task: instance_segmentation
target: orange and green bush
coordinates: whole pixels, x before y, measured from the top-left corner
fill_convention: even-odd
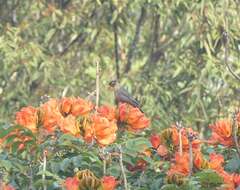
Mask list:
[[[33,190],[56,190],[60,189],[73,190],[160,190],[232,190],[240,188],[240,113],[239,109],[240,53],[240,6],[238,0],[201,0],[195,1],[177,0],[171,1],[147,0],[0,0],[0,189]],[[115,104],[113,92],[109,91],[108,82],[116,78],[141,105],[141,110],[125,103]],[[96,71],[96,63],[99,63],[99,71]]]

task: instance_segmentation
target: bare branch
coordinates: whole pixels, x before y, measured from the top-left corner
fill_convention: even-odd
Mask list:
[[[229,45],[229,39],[227,31],[228,30],[224,31],[223,29],[222,34],[222,42],[224,45],[224,63],[229,71],[231,73],[234,78],[240,81],[240,76],[235,73],[230,65],[229,66],[228,60],[229,52],[229,48],[228,43]],[[226,1],[226,5],[224,7],[224,17],[225,27],[227,30],[227,9],[228,5]]]
[[[233,119],[233,124],[232,129],[233,139],[238,155],[239,159],[240,157],[240,149],[238,141],[238,137],[237,134],[239,126],[237,120],[237,115],[239,112],[240,111],[235,111],[234,115],[233,113],[233,117],[232,121]]]
[[[120,78],[119,63],[119,48],[118,37],[118,33],[116,19],[113,24],[114,41],[114,47],[115,57],[116,73],[116,77],[118,81]],[[112,3],[111,4],[111,10],[113,14],[114,10]]]
[[[182,122],[176,122],[176,126],[178,130],[179,140],[179,153],[181,157],[183,155],[183,151],[182,138],[182,131],[183,127],[181,123]]]
[[[99,85],[99,74],[100,76],[99,71],[99,61],[97,61],[96,64],[96,111],[98,109],[99,105],[99,90],[100,92]]]
[[[124,168],[123,162],[122,149],[121,145],[118,145],[119,153],[119,162],[120,166],[123,179],[124,185],[124,189],[127,190],[128,190],[127,180]]]
[[[62,56],[67,53],[67,52],[76,42],[80,42],[78,43],[81,44],[85,41],[86,37],[86,35],[82,33],[81,33],[77,35],[75,39],[70,42],[69,43],[59,54],[61,56]]]
[[[132,60],[136,46],[139,40],[140,35],[140,31],[141,27],[143,24],[146,13],[146,5],[144,4],[141,9],[140,17],[139,18],[137,22],[135,33],[134,39],[133,40],[129,48],[127,59],[127,63],[125,69],[125,73],[128,73],[130,71],[132,63]]]
[[[188,135],[189,150],[189,177],[191,177],[193,173],[193,151],[192,144],[193,140],[197,139],[196,138],[196,137],[193,133],[189,132],[188,132],[187,136]]]
[[[43,165],[42,176],[43,190],[47,190],[46,177],[46,165],[47,163],[46,152],[44,149],[43,156]]]

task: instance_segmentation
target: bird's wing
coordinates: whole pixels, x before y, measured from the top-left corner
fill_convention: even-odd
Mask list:
[[[135,107],[139,107],[140,106],[139,102],[130,95],[127,90],[123,89],[125,88],[120,88],[118,91],[117,97],[118,96],[120,97],[120,101],[125,102],[131,104]]]

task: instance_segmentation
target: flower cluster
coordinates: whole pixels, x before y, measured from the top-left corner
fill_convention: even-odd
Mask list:
[[[73,190],[90,189],[113,190],[117,187],[118,183],[118,182],[115,177],[111,176],[105,176],[100,179],[99,179],[89,170],[84,170],[77,172],[75,176],[66,178],[63,185],[66,189],[67,190]]]
[[[31,106],[22,108],[19,112],[16,113],[16,123],[32,131],[33,134],[43,133],[45,135],[53,135],[56,130],[60,130],[64,133],[68,133],[77,137],[81,137],[88,143],[94,140],[101,146],[106,146],[112,143],[116,140],[116,134],[118,129],[117,125],[118,121],[125,122],[127,123],[128,129],[135,132],[143,129],[149,126],[150,122],[138,108],[135,108],[127,104],[120,104],[119,108],[104,105],[95,110],[93,105],[90,101],[79,98],[75,98],[51,99],[43,104],[36,108]]]
[[[224,119],[222,120],[216,121],[215,124],[209,126],[209,127],[212,131],[212,135],[210,139],[210,143],[213,144],[221,144],[225,146],[230,147],[234,145],[233,138],[233,133],[232,135],[233,130],[233,126],[232,122],[228,119]],[[237,135],[240,136],[240,128],[238,128]],[[237,122],[240,123],[240,121]]]
[[[128,127],[129,130],[135,132],[144,129],[149,126],[150,122],[151,121],[147,118],[145,116],[139,109],[131,106],[131,105],[124,103],[123,103],[119,105],[119,119],[122,123],[123,122],[127,123]]]
[[[190,165],[189,138],[188,134],[193,134],[198,137],[198,134],[190,128],[185,128],[179,129],[175,126],[172,127],[164,130],[159,134],[154,134],[150,137],[150,141],[153,149],[155,149],[158,155],[164,158],[168,157],[171,162],[171,166],[167,173],[168,182],[173,182],[177,184],[181,184],[184,182],[184,178],[188,176],[191,172],[195,172],[200,171],[206,169],[210,169],[214,171],[222,178],[224,183],[223,188],[227,190],[233,190],[240,185],[240,175],[235,173],[229,173],[225,171],[223,166],[224,162],[224,158],[222,154],[212,153],[209,156],[209,160],[205,159],[201,151],[201,141],[197,139],[193,139],[191,142],[192,148],[192,157],[193,161],[192,165],[193,167],[193,171],[190,171]],[[210,125],[210,129],[212,129],[212,134],[211,138],[207,142],[210,144],[220,144],[224,145],[228,147],[233,145],[232,127],[230,120],[219,120],[214,125]],[[182,152],[181,154],[179,148],[180,145],[181,140]]]
[[[150,140],[151,143],[153,148],[155,149],[160,156],[164,157],[170,155],[175,152],[179,150],[180,140],[179,133],[180,135],[179,131],[175,125],[174,125],[170,128],[168,128],[162,131],[159,135],[157,134],[155,134],[151,135]],[[186,151],[189,149],[189,141],[187,135],[189,133],[191,133],[197,136],[197,133],[195,132],[190,128],[184,128],[182,129],[181,130],[181,138],[182,148],[185,152]],[[199,150],[201,142],[197,139],[196,139],[192,141],[193,151],[195,151]]]

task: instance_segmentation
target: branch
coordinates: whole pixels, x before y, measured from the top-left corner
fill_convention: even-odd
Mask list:
[[[33,174],[32,163],[30,163],[29,170],[30,168],[29,179],[29,186],[28,190],[33,190]]]
[[[60,52],[59,55],[62,56],[77,42],[79,42],[79,44],[85,43],[83,42],[86,40],[87,34],[85,33],[82,33],[78,34],[75,38],[75,39],[70,42],[69,43],[63,50],[63,51]],[[94,17],[96,14],[96,7],[91,14],[89,18],[86,18],[86,20],[94,18]],[[82,27],[83,28],[87,27],[89,22],[91,21],[87,22],[85,22]]]
[[[136,48],[136,46],[139,40],[141,25],[142,27],[143,23],[146,13],[146,7],[145,7],[146,5],[144,4],[141,9],[141,13],[139,18],[137,22],[135,33],[134,39],[133,40],[131,44],[129,49],[127,59],[128,57],[127,62],[125,69],[125,73],[128,73],[129,72],[131,68],[133,55]]]
[[[233,124],[232,128],[233,140],[238,154],[239,160],[240,158],[240,148],[239,146],[237,132],[238,134],[238,129],[239,125],[238,127],[237,117],[238,111],[234,111],[236,112],[233,114]]]
[[[189,149],[189,177],[191,177],[193,173],[193,152],[192,145],[192,141],[196,139],[196,136],[192,133],[188,132],[187,135],[188,135]]]
[[[103,163],[103,176],[107,175],[106,174],[106,170],[107,168],[106,165],[107,167],[106,158],[105,149],[106,148],[102,147],[100,148],[99,149],[99,156],[101,159]]]
[[[0,190],[3,190],[4,188],[3,178],[3,174],[4,173],[0,172]]]
[[[224,45],[224,63],[229,71],[235,79],[239,80],[240,82],[240,76],[236,74],[228,63],[228,54],[229,56],[228,45],[229,39],[227,31],[224,31],[223,29],[222,36],[222,42]],[[228,10],[226,10],[228,6],[227,3],[224,7],[224,21],[226,26],[224,27],[227,28],[227,13],[226,11]]]
[[[76,42],[80,42],[78,43],[82,44],[86,38],[86,35],[83,33],[79,33],[81,34],[77,34],[79,35],[67,45],[63,50],[63,51],[60,52],[59,55],[62,56],[66,53],[67,53],[67,52]]]
[[[192,176],[193,168],[193,156],[192,143],[193,142],[189,141],[189,177]]]
[[[121,145],[118,145],[119,153],[119,162],[120,166],[123,179],[124,185],[124,189],[127,190],[128,190],[127,180],[124,168],[123,162],[122,149]]]
[[[97,61],[96,64],[96,112],[99,106],[99,90],[100,92],[99,87],[99,61]]]
[[[47,153],[44,149],[43,156],[43,167],[42,176],[43,190],[47,190],[46,177],[46,168],[47,160],[46,155]]]
[[[183,127],[181,123],[182,122],[178,122],[177,121],[176,126],[178,130],[179,140],[179,153],[181,157],[183,154],[182,138],[182,131]]]
[[[160,23],[159,25],[160,21],[160,14],[157,14],[154,18],[154,24],[152,32],[151,48],[149,61],[151,62],[149,63],[156,63],[163,55],[162,51],[154,51],[159,49],[159,33]]]
[[[116,19],[113,24],[114,41],[114,47],[115,57],[116,73],[116,77],[119,82],[120,77],[119,64],[119,48],[118,37],[117,26]],[[114,11],[113,6],[111,3],[111,7],[112,15]]]

